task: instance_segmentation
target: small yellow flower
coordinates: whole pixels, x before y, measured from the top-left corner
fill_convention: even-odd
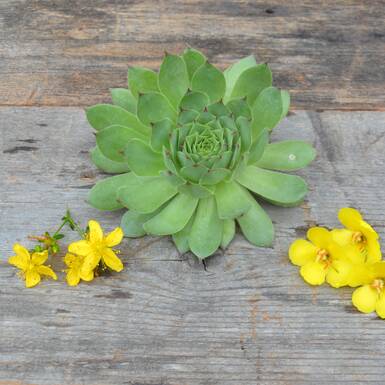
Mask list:
[[[309,241],[302,239],[296,240],[291,246],[289,250],[289,257],[292,263],[300,267],[300,274],[306,282],[312,285],[320,285],[326,282],[337,288],[349,284],[349,275],[353,264],[358,262],[359,254],[351,247],[347,247],[343,248],[333,241],[331,232],[324,228],[320,227],[315,227],[308,230],[307,235]]]
[[[368,223],[364,221],[359,211],[352,208],[342,208],[339,212],[338,217],[340,221],[345,227],[345,229],[336,229],[332,231],[334,240],[342,246],[345,246],[351,244],[355,246],[362,255],[364,263],[373,263],[381,261],[381,253],[378,234],[376,232]]]
[[[33,287],[39,283],[41,279],[41,276],[46,276],[56,280],[57,278],[56,274],[50,267],[43,265],[48,257],[48,251],[46,250],[42,252],[35,252],[31,254],[26,248],[19,244],[14,244],[13,249],[16,255],[9,258],[8,262],[12,265],[20,269],[21,277],[25,280],[25,284],[27,288]]]
[[[352,299],[353,304],[360,312],[367,313],[377,312],[378,316],[384,319],[385,317],[385,262],[380,262],[372,265],[368,268],[366,277],[370,282],[358,288],[353,292]]]
[[[79,256],[69,253],[67,253],[64,258],[64,261],[68,268],[66,271],[66,280],[69,286],[74,286],[78,285],[81,279],[85,281],[89,281],[93,280],[94,276],[93,270],[86,271],[82,271],[82,267],[84,263],[85,256]]]
[[[123,237],[123,232],[120,226],[105,236],[98,222],[94,220],[90,220],[88,224],[89,228],[89,231],[85,239],[70,244],[68,248],[69,252],[84,257],[84,261],[81,267],[81,274],[85,276],[95,269],[101,260],[107,267],[118,272],[123,269],[123,265],[121,261],[114,252],[112,248],[120,243]]]

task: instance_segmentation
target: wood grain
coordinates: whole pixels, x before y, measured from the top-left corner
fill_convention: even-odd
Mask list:
[[[294,138],[305,139],[315,144],[320,153],[313,165],[301,173],[310,183],[310,194],[302,207],[287,209],[265,206],[276,224],[277,236],[273,249],[254,248],[239,235],[226,251],[207,259],[207,271],[190,255],[179,256],[168,238],[144,238],[124,241],[121,250],[126,269],[121,273],[99,278],[92,283],[70,288],[62,282],[46,281],[34,289],[24,289],[13,268],[5,263],[15,240],[25,243],[26,236],[54,228],[68,206],[83,224],[89,218],[98,219],[107,231],[119,224],[120,212],[105,214],[90,208],[85,201],[90,186],[103,175],[91,165],[87,153],[94,143],[94,137],[85,120],[83,111],[76,108],[4,108],[0,109],[0,316],[0,384],[70,385],[161,385],[300,385],[383,384],[385,375],[383,336],[385,332],[385,322],[374,315],[359,314],[351,305],[351,289],[312,288],[304,284],[287,258],[288,245],[297,237],[302,237],[310,224],[337,226],[337,209],[344,206],[358,207],[384,238],[385,166],[384,112],[297,112],[290,115],[276,130],[275,139]],[[62,266],[59,259],[52,263],[58,271]]]
[[[0,4],[0,106],[86,106],[109,100],[108,88],[126,86],[127,66],[140,65],[158,69],[164,50],[178,53],[189,45],[205,51],[211,61],[222,68],[244,56],[253,54],[262,62],[270,62],[277,86],[291,90],[294,109],[333,110],[384,110],[385,34],[385,2],[381,0],[361,1],[301,0],[293,2],[276,0],[264,1],[230,0],[219,1],[209,0],[151,0],[96,0],[87,2],[80,0],[3,0]]]

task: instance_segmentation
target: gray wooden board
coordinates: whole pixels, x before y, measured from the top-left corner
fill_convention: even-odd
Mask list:
[[[289,209],[265,206],[275,223],[277,236],[273,248],[264,249],[253,247],[238,234],[227,250],[207,259],[207,271],[190,255],[180,256],[168,238],[147,237],[124,241],[120,251],[126,267],[123,272],[99,278],[90,283],[71,288],[60,282],[45,281],[34,289],[25,289],[13,268],[6,263],[14,241],[25,243],[28,234],[38,234],[55,226],[68,206],[83,224],[90,218],[96,218],[108,231],[118,225],[121,212],[103,213],[88,206],[85,199],[90,186],[103,175],[90,163],[88,152],[95,142],[82,110],[75,108],[4,108],[0,109],[0,323],[0,384],[41,384],[220,385],[383,384],[385,376],[385,322],[372,315],[359,314],[351,305],[351,289],[312,288],[304,284],[287,258],[288,245],[297,237],[303,236],[309,225],[337,226],[337,210],[344,206],[353,206],[362,210],[370,223],[384,236],[385,168],[385,112],[294,112],[274,132],[274,139],[296,138],[309,140],[318,148],[318,157],[311,167],[301,172],[310,183],[310,193],[302,206]],[[52,263],[60,270],[64,266],[57,260]]]
[[[92,0],[0,0],[0,105],[17,106],[85,106],[109,100],[108,89],[112,87],[126,87],[127,67],[139,65],[158,69],[165,50],[174,53],[180,52],[188,45],[202,50],[212,62],[223,68],[242,57],[254,54],[260,62],[267,62],[272,66],[275,85],[291,90],[293,106],[298,109],[338,109],[384,110],[385,32],[385,0],[360,1],[346,0],[297,0],[293,1],[271,0]]]

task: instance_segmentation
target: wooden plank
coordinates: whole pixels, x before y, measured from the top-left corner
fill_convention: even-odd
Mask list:
[[[296,268],[287,261],[287,248],[295,238],[304,235],[307,226],[315,224],[337,226],[337,209],[348,205],[362,209],[367,218],[384,238],[385,166],[384,113],[297,112],[285,119],[274,135],[275,139],[295,138],[308,140],[316,145],[319,155],[313,165],[301,173],[309,182],[311,192],[302,207],[287,209],[265,205],[276,224],[276,241],[272,249],[255,248],[238,235],[226,252],[208,258],[206,271],[191,255],[179,256],[169,239],[148,237],[124,241],[121,249],[125,270],[70,289],[62,282],[45,281],[36,288],[27,290],[16,276],[14,269],[5,263],[14,241],[24,242],[27,234],[37,234],[56,225],[68,206],[83,224],[90,218],[97,218],[107,230],[119,224],[120,212],[102,213],[89,207],[85,201],[89,187],[103,175],[92,166],[87,153],[94,143],[94,137],[85,120],[83,111],[75,108],[0,108],[0,259],[0,384],[55,384],[206,385],[210,384],[227,385],[382,384],[385,374],[383,359],[385,348],[382,337],[385,332],[385,322],[374,315],[363,315],[354,310],[350,301],[352,289],[311,288],[303,283]],[[53,263],[58,270],[63,267],[56,259]]]
[[[296,2],[231,0],[220,1],[184,0],[153,1],[99,0],[88,2],[77,0],[27,0],[3,0],[0,5],[0,77],[0,106],[86,106],[109,100],[108,91],[110,87],[126,86],[126,72],[129,65],[141,65],[158,69],[164,49],[176,53],[188,45],[204,50],[211,61],[223,68],[243,56],[255,54],[260,62],[270,62],[277,86],[291,90],[294,109],[313,109],[384,110],[385,34],[385,0],[359,1],[318,1],[300,0]]]

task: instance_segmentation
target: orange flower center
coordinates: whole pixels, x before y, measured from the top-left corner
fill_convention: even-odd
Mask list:
[[[366,239],[364,235],[361,232],[357,231],[353,233],[352,237],[352,241],[355,243],[360,243],[358,244],[365,243],[366,243]]]
[[[371,287],[375,289],[380,293],[383,289],[385,285],[384,281],[381,279],[375,279],[372,284]]]
[[[326,269],[329,268],[332,263],[329,252],[325,249],[319,249],[317,252],[316,261],[324,264],[324,268]]]

